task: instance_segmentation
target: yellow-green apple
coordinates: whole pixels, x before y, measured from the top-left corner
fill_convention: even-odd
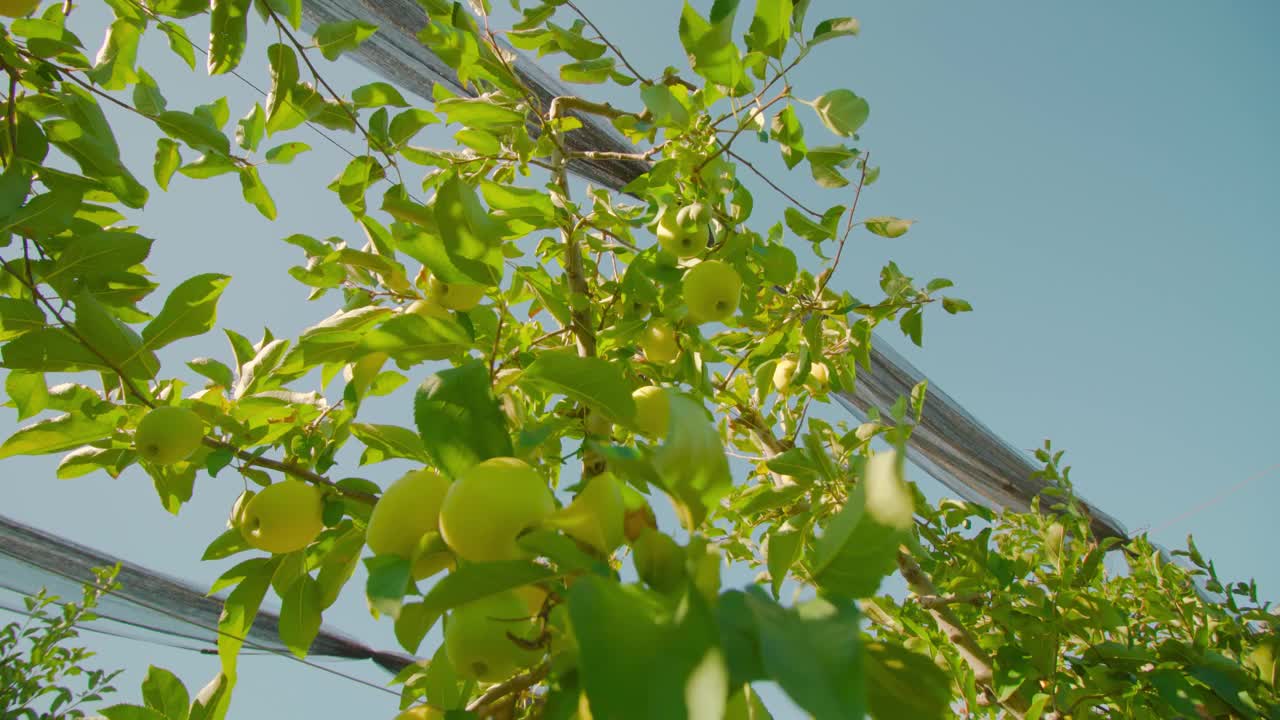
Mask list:
[[[443,307],[452,310],[467,311],[476,307],[484,296],[486,291],[485,287],[479,284],[461,283],[450,283],[442,281],[437,277],[432,277],[430,281],[430,298]]]
[[[461,558],[474,562],[487,562],[519,558],[526,554],[516,542],[518,535],[526,529],[539,524],[556,510],[554,500],[545,480],[533,467],[516,458],[503,457],[486,460],[467,469],[449,488],[440,510],[440,532],[447,545]]]
[[[637,389],[632,395],[636,409],[635,421],[637,426],[644,435],[657,439],[665,437],[668,429],[670,412],[670,400],[665,388],[657,386],[647,386]]]
[[[297,480],[287,480],[266,487],[250,500],[243,510],[240,527],[241,533],[248,544],[255,548],[278,554],[293,552],[309,545],[323,529],[323,500],[321,492],[317,488]]]
[[[448,564],[448,553],[422,552],[421,543],[426,534],[439,532],[439,511],[450,485],[448,480],[433,470],[423,469],[408,472],[385,490],[374,507],[369,520],[366,538],[369,548],[376,554],[388,554],[397,555],[414,561],[413,572],[415,579],[425,579]],[[439,554],[444,554],[444,558],[434,557]]]
[[[172,406],[161,406],[150,411],[139,421],[134,437],[135,447],[141,458],[158,465],[170,465],[187,459],[199,448],[203,440],[205,428],[202,419],[193,411],[187,408]]]
[[[538,659],[540,652],[522,647],[512,636],[527,643],[535,643],[540,633],[523,600],[512,591],[503,591],[454,608],[450,613],[444,629],[444,644],[447,657],[457,673],[463,678],[489,682],[501,681],[520,669],[531,665]]]
[[[571,503],[551,516],[546,524],[561,530],[570,536],[607,556],[623,543],[625,507],[620,482],[612,473],[607,472],[588,479],[585,487]]]
[[[829,367],[824,363],[818,362],[811,363],[809,375],[806,379],[805,384],[812,392],[821,392],[827,389],[829,382]]]
[[[787,358],[779,361],[776,366],[772,378],[773,385],[780,392],[787,392],[790,386],[797,367],[797,361]]]
[[[676,332],[670,323],[664,319],[658,318],[649,322],[640,335],[639,344],[649,361],[658,364],[666,364],[675,360],[679,353],[679,346],[677,340]]]
[[[680,258],[691,257],[706,249],[707,245],[710,210],[703,203],[694,203],[677,211],[669,207],[659,218],[656,233],[660,246]]]
[[[15,18],[19,18],[24,17],[39,7],[40,0],[0,0],[0,16]]]
[[[738,308],[742,287],[742,281],[736,270],[726,263],[716,260],[707,260],[686,271],[683,280],[683,295],[691,318],[698,323],[721,321],[731,316]]]

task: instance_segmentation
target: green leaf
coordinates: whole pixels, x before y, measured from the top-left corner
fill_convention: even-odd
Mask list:
[[[769,534],[766,547],[767,565],[771,581],[771,590],[776,600],[778,596],[791,568],[800,557],[807,531],[807,523],[801,523],[798,527],[789,521]]]
[[[745,602],[756,622],[763,668],[794,702],[818,720],[864,717],[866,710],[866,690],[862,681],[863,655],[859,639],[861,634],[859,613],[853,603],[836,605],[819,598],[800,604],[793,611],[783,608],[767,598],[761,589],[753,587],[746,593]]]
[[[407,107],[408,103],[395,87],[385,82],[372,82],[352,90],[352,101],[357,108],[367,108],[387,106],[400,107]]]
[[[615,720],[646,720],[652,718],[721,718],[728,691],[727,671],[718,644],[718,628],[699,594],[692,591],[685,596],[686,609],[675,619],[669,619],[661,606],[645,591],[594,576],[583,576],[568,591],[570,619],[580,650],[579,676],[588,696],[593,716]]]
[[[849,185],[849,181],[838,170],[850,167],[858,157],[857,151],[840,145],[834,146],[822,146],[811,148],[807,154],[813,179],[821,186],[827,188],[837,188]]]
[[[363,530],[352,528],[339,537],[321,561],[316,580],[320,590],[321,608],[329,608],[337,599],[342,589],[352,576],[360,560],[360,554],[364,547],[365,535]]]
[[[670,419],[667,437],[653,455],[654,465],[662,480],[662,485],[673,500],[674,509],[686,529],[692,532],[703,522],[709,509],[718,506],[720,499],[732,488],[732,476],[720,435],[701,404],[681,393],[667,392],[670,399]]]
[[[270,220],[275,220],[277,213],[275,205],[266,187],[261,180],[256,167],[250,166],[243,166],[238,168],[238,172],[244,199],[256,208],[260,214]]]
[[[283,16],[288,22],[291,27],[296,30],[300,28],[302,20],[302,8],[303,0],[266,0],[266,3],[278,14]]]
[[[944,296],[942,301],[944,310],[951,314],[957,314],[963,312],[969,312],[973,309],[970,303],[960,298],[948,297]]]
[[[87,350],[81,341],[63,329],[50,327],[26,333],[0,347],[0,355],[3,359],[3,365],[8,368],[38,372],[72,372],[88,370],[110,372],[111,368],[104,363],[101,358]]]
[[[163,190],[167,191],[170,180],[182,161],[177,143],[168,138],[159,138],[157,142],[157,146],[153,168],[154,177],[158,186]]]
[[[438,613],[431,612],[423,603],[416,602],[405,604],[400,608],[400,612],[394,623],[394,631],[397,639],[405,650],[412,654],[417,652],[426,633],[433,627],[440,617]]]
[[[324,57],[329,60],[335,60],[344,53],[356,49],[377,31],[377,25],[361,20],[347,20],[321,24],[314,33],[314,39]]]
[[[685,2],[679,25],[679,36],[694,72],[712,82],[733,90],[746,82],[739,51],[733,41],[733,26],[738,0],[718,0],[714,5],[709,19],[704,19],[689,3]]]
[[[279,630],[281,641],[299,658],[305,657],[321,626],[322,619],[321,590],[317,582],[310,575],[304,574],[291,584],[283,596],[279,618]]]
[[[518,379],[519,384],[531,384],[554,393],[559,393],[604,412],[615,422],[629,424],[633,422],[636,410],[634,401],[631,396],[631,387],[616,364],[594,357],[581,357],[571,349],[542,352]]]
[[[437,615],[460,605],[500,592],[556,577],[556,572],[542,565],[527,560],[511,560],[498,562],[465,564],[441,578],[423,598],[423,604],[426,612]]]
[[[236,140],[238,146],[251,152],[256,151],[265,132],[265,114],[259,104],[255,103],[250,111],[237,123]]]
[[[950,679],[931,659],[902,647],[880,643],[864,644],[867,700],[872,716],[879,719],[910,720],[940,720],[953,716],[949,711],[952,698]]]
[[[151,665],[141,684],[142,695],[146,706],[155,710],[169,720],[184,720],[188,717],[190,700],[188,692],[182,682],[172,672]]]
[[[831,18],[821,21],[815,28],[810,42],[810,46],[843,36],[856,36],[860,30],[860,23],[856,18],[848,17],[841,17],[837,18]]]
[[[780,150],[785,163],[790,170],[805,157],[807,149],[804,139],[803,127],[795,113],[793,106],[789,104],[774,117],[771,124],[770,136],[779,143]]]
[[[413,431],[399,426],[358,423],[351,423],[351,433],[368,447],[361,459],[361,464],[373,463],[392,458],[403,458],[427,464],[431,459],[427,453],[421,437]]]
[[[235,683],[234,675],[229,677],[224,673],[220,673],[204,687],[192,702],[190,714],[188,720],[224,720],[230,701],[231,691]]]
[[[199,357],[187,362],[188,367],[217,384],[229,389],[234,383],[234,377],[231,369],[224,364],[214,359],[205,357]]]
[[[832,227],[818,224],[795,208],[787,207],[784,211],[784,219],[788,228],[797,235],[812,242],[818,242],[834,238],[834,231]]]
[[[226,599],[219,618],[217,643],[222,673],[232,682],[236,677],[237,657],[270,584],[271,579],[281,560],[280,555],[264,562],[248,572]]]
[[[153,709],[147,707],[128,704],[119,704],[100,709],[101,716],[109,720],[167,720],[165,715]]]
[[[33,303],[11,298],[0,297],[0,341],[8,340],[27,332],[45,327],[46,319],[44,313]]]
[[[134,88],[133,95],[134,106],[143,113],[149,115],[156,115],[166,110],[166,102],[155,81],[145,70],[139,69],[137,73],[137,83]]]
[[[411,564],[408,559],[392,555],[382,555],[364,559],[368,574],[366,585],[366,596],[371,612],[387,614],[393,618],[397,617],[401,609],[404,595],[408,592],[411,582]]]
[[[761,52],[776,59],[780,59],[784,53],[791,35],[791,23],[793,8],[792,0],[757,0],[755,12],[747,35],[745,39],[748,49]]]
[[[145,346],[138,334],[110,313],[106,306],[88,293],[82,292],[75,300],[75,318],[74,325],[80,339],[115,370],[122,372],[124,376],[137,384],[154,378],[160,367],[159,361],[151,350]]]
[[[102,46],[97,56],[94,67],[86,73],[87,77],[106,90],[119,91],[138,81],[138,76],[134,69],[139,41],[143,31],[143,24],[137,19],[125,17],[117,17],[109,26]]]
[[[247,14],[251,5],[251,0],[211,0],[211,18],[209,51],[207,61],[207,70],[209,75],[217,75],[236,69],[244,53],[247,39]]]
[[[216,319],[216,307],[221,294],[231,279],[229,275],[213,274],[202,274],[190,278],[176,286],[168,295],[160,312],[141,332],[146,349],[159,349],[179,339],[204,334],[214,327]]]
[[[294,124],[293,119],[298,117],[302,112],[290,103],[290,96],[294,88],[298,85],[299,75],[298,60],[292,48],[282,43],[275,43],[267,47],[267,56],[270,69],[271,85],[266,101],[267,123],[266,129],[269,134],[283,127],[290,127],[305,120],[305,115]]]
[[[899,458],[896,452],[881,452],[868,461],[863,477],[854,487],[847,502],[827,524],[807,561],[809,571],[822,591],[833,596],[864,599],[875,593],[882,580],[895,569],[899,545],[909,539],[913,522],[913,499],[902,478]]]
[[[563,65],[560,69],[561,80],[568,83],[583,84],[598,84],[607,81],[615,70],[616,62],[613,57],[602,57],[594,59],[576,62]]]
[[[72,449],[107,438],[114,432],[116,423],[122,416],[122,411],[113,411],[96,417],[90,417],[82,413],[70,413],[37,422],[20,429],[7,439],[0,447],[0,460],[16,455],[32,455],[56,453]]]
[[[456,262],[466,260],[483,263],[483,272],[478,276],[472,276],[470,280],[485,285],[496,285],[501,275],[501,254],[498,248],[501,242],[501,228],[481,202],[472,186],[464,182],[455,175],[451,175],[440,187],[434,199],[434,213],[436,224],[450,258]],[[460,270],[468,271],[468,265],[459,265]]]
[[[417,135],[420,130],[428,125],[438,123],[439,119],[431,113],[425,110],[414,108],[410,108],[397,114],[389,123],[388,138],[394,146],[399,146],[407,142]]]
[[[880,216],[867,219],[863,223],[871,233],[888,238],[897,238],[907,233],[914,221],[888,216]]]
[[[223,559],[229,556],[251,549],[238,528],[230,528],[213,540],[205,549],[201,559],[205,561]]]
[[[463,365],[441,371],[426,380],[416,394],[414,405],[414,418],[426,450],[436,465],[449,477],[456,478],[472,465],[490,458],[513,456],[513,449],[504,417],[491,393],[487,368],[481,362],[473,360]]]
[[[168,135],[187,144],[191,147],[202,152],[209,152],[226,156],[230,154],[230,141],[210,119],[183,112],[170,110],[162,113],[156,119],[157,126]]]
[[[812,105],[822,121],[832,132],[843,137],[852,137],[865,122],[869,114],[869,106],[865,99],[846,89],[839,89],[828,92],[815,100]]]
[[[18,420],[24,420],[38,414],[48,406],[49,394],[44,374],[37,372],[10,371],[5,378],[5,390],[10,403],[18,409]]]
[[[682,129],[688,127],[691,120],[690,111],[682,99],[687,96],[687,92],[679,92],[665,85],[646,85],[641,88],[640,93],[642,101],[652,117],[652,122],[658,126]]]
[[[187,64],[190,69],[195,70],[195,60],[194,45],[190,40],[182,27],[169,21],[164,21],[158,24],[160,29],[167,36],[170,50]],[[208,7],[207,3],[199,3],[204,9]]]
[[[300,154],[310,151],[311,147],[305,143],[301,142],[288,142],[269,149],[265,154],[265,158],[269,164],[285,164],[289,163]]]
[[[425,317],[415,314],[406,314],[392,317],[360,338],[359,348],[365,352],[385,352],[406,368],[424,361],[445,359],[460,352],[470,345],[470,338],[459,324],[452,320],[434,317]]]

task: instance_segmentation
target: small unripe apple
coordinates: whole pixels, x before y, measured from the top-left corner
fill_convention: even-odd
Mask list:
[[[385,490],[374,507],[369,519],[366,540],[369,547],[375,554],[390,554],[412,559],[419,555],[419,546],[425,534],[439,531],[439,511],[451,483],[435,471],[424,469],[408,472]],[[415,577],[419,570],[432,574],[442,569],[437,561],[424,563],[420,569],[415,561]]]
[[[613,424],[610,420],[607,415],[595,410],[593,410],[588,413],[585,424],[587,434],[600,437],[609,437],[612,432]]]
[[[825,363],[817,362],[813,362],[810,367],[809,375],[806,379],[805,384],[811,391],[818,392],[824,391],[828,387],[829,381],[829,371],[828,367]]]
[[[657,386],[648,386],[637,389],[632,395],[636,409],[635,423],[643,434],[651,438],[658,439],[665,437],[668,429],[670,414],[670,400],[665,388]]]
[[[405,310],[406,313],[419,315],[425,318],[432,318],[448,320],[452,317],[449,311],[435,300],[431,299],[413,301]]]
[[[684,550],[670,537],[656,530],[644,529],[633,543],[633,561],[638,575],[647,585],[660,592],[671,592],[677,589],[686,576]]]
[[[537,616],[541,614],[549,594],[547,590],[540,586],[535,584],[531,584],[517,587],[512,591],[524,602],[530,616]]]
[[[773,373],[772,380],[774,387],[780,392],[786,392],[789,388],[797,367],[797,361],[788,358],[778,362]]]
[[[683,224],[680,214],[669,209],[660,216],[655,233],[661,247],[680,258],[692,257],[707,248],[708,223],[702,214],[689,214],[686,207]]]
[[[639,344],[644,353],[647,360],[656,364],[666,364],[675,360],[679,353],[679,347],[675,330],[668,321],[658,318],[648,323],[642,332],[639,340]]]
[[[526,554],[516,543],[517,536],[526,529],[539,524],[556,510],[554,499],[544,478],[533,468],[519,459],[506,457],[486,460],[467,469],[449,488],[440,510],[440,532],[446,543],[459,557],[474,562],[487,562],[520,558]]]
[[[0,16],[15,18],[20,18],[26,16],[38,8],[41,0],[0,0]]]
[[[244,510],[240,527],[243,536],[248,544],[256,548],[277,554],[283,554],[306,548],[323,530],[323,500],[321,492],[317,488],[297,480],[286,480],[263,489],[249,501]]]
[[[568,535],[589,546],[606,556],[622,544],[624,537],[624,524],[625,508],[619,480],[611,473],[606,472],[590,479],[580,494],[566,507],[560,510],[548,519],[547,524],[563,531]]]
[[[199,448],[203,440],[205,428],[202,419],[193,411],[187,408],[171,406],[162,406],[149,411],[138,424],[134,438],[136,450],[143,459],[158,465],[170,465],[187,459]]]
[[[430,298],[446,309],[461,311],[468,311],[476,307],[484,296],[486,291],[485,287],[479,284],[459,283],[447,283],[433,276],[430,281]]]
[[[731,316],[738,308],[742,287],[742,281],[736,270],[726,263],[716,260],[708,260],[697,265],[686,272],[683,279],[683,295],[691,318],[698,323],[721,321]]]
[[[493,594],[455,608],[450,613],[444,632],[444,643],[446,654],[457,673],[463,678],[489,682],[501,681],[520,669],[532,665],[539,658],[540,652],[522,647],[511,636],[532,643],[538,638],[538,630],[523,600],[510,590]]]

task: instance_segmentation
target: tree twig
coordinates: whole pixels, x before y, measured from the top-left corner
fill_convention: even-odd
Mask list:
[[[473,713],[480,718],[484,718],[499,706],[507,696],[521,692],[539,683],[549,674],[550,668],[549,664],[543,663],[532,670],[515,676],[508,680],[493,686],[467,705],[466,710]]]
[[[635,78],[650,84],[651,80],[641,73],[630,63],[619,49],[609,41],[602,31],[593,23],[591,19],[570,0],[566,0],[565,4],[575,12],[590,27],[594,30],[604,44],[613,51]]]

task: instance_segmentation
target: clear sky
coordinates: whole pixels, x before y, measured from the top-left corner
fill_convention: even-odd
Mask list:
[[[1264,596],[1280,595],[1273,516],[1280,503],[1280,471],[1262,477],[1232,496],[1183,520],[1183,513],[1279,463],[1272,408],[1280,401],[1280,350],[1272,296],[1280,263],[1279,145],[1272,130],[1280,125],[1280,47],[1269,34],[1280,19],[1280,6],[1265,2],[1027,3],[815,2],[809,18],[855,14],[863,23],[860,38],[827,44],[795,77],[796,94],[810,98],[841,86],[869,99],[872,111],[861,140],[884,173],[861,199],[865,214],[894,214],[919,220],[911,233],[895,242],[858,234],[832,284],[870,297],[880,265],[890,257],[916,277],[948,276],[977,312],[957,317],[929,313],[922,350],[887,330],[884,336],[970,411],[1017,447],[1033,448],[1049,437],[1067,453],[1079,491],[1134,530],[1152,526],[1155,540],[1177,546],[1189,531],[1227,579],[1258,577]],[[330,304],[303,304],[307,292],[283,273],[301,254],[278,240],[294,232],[359,238],[357,227],[325,188],[344,155],[304,131],[296,136],[316,148],[293,165],[264,172],[282,213],[270,224],[242,204],[234,178],[195,181],[179,177],[137,220],[157,242],[149,266],[166,286],[198,272],[223,271],[236,277],[221,303],[220,324],[256,338],[263,324],[285,337],[329,314]],[[197,480],[196,498],[176,519],[163,512],[144,473],[53,480],[56,458],[6,460],[0,513],[204,585],[228,565],[196,561],[205,543],[219,531],[240,484],[230,474]],[[395,698],[277,658],[247,657],[231,718],[391,717]],[[683,62],[675,30],[678,1],[637,4],[585,0],[580,4],[644,72]],[[216,673],[217,658],[91,634],[103,665],[129,668],[119,700],[137,700],[137,683],[149,662],[172,668],[195,690]],[[237,80],[187,74],[153,37],[141,58],[176,109],[226,94],[237,118],[259,97]],[[376,647],[395,648],[390,623],[371,620],[357,586],[324,619]],[[119,117],[121,140],[138,177],[149,177],[153,132]],[[175,344],[161,357],[170,368],[197,354],[228,357],[225,340],[212,336]],[[83,39],[95,45],[105,24],[103,8],[89,2],[72,16]],[[809,188],[805,176],[788,177],[768,146],[742,147],[790,188]],[[327,78],[347,89],[374,78],[352,63],[325,64]],[[407,394],[370,408],[374,419],[410,425]],[[341,662],[339,669],[381,683],[386,674],[366,664]],[[388,462],[360,473],[386,484],[405,468]],[[248,58],[243,74],[266,88],[261,54]],[[847,201],[839,192],[805,191],[815,206]],[[757,217],[781,210],[764,189],[757,193]],[[823,131],[810,115],[805,121],[815,138]],[[8,412],[0,421],[6,435],[15,425]]]

